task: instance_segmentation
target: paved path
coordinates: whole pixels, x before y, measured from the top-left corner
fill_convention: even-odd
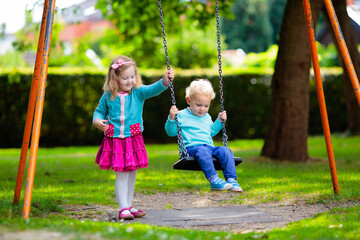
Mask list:
[[[200,208],[176,209],[156,210],[146,210],[147,214],[146,217],[134,219],[134,221],[152,225],[163,226],[207,226],[240,223],[261,223],[280,222],[284,220],[280,217],[274,215],[268,212],[263,211],[250,206],[222,206],[224,207]]]

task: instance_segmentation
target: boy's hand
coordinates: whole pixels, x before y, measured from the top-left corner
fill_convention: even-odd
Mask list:
[[[108,124],[104,124],[108,122],[108,120],[106,120],[96,119],[93,124],[96,128],[100,129],[100,130],[105,132],[109,127]]]
[[[170,109],[170,120],[174,120],[176,115],[178,114],[178,109],[174,104]]]
[[[227,119],[227,115],[225,109],[224,111],[219,113],[218,118],[221,123],[225,123]]]
[[[174,73],[172,69],[171,69],[168,71],[167,72],[163,78],[163,80],[168,86],[170,83],[169,78],[173,80],[174,80]]]

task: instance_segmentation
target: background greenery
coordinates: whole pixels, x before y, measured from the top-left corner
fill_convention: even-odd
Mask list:
[[[280,30],[280,26],[282,17],[286,2],[286,0],[274,0],[270,1],[256,0],[238,0],[231,6],[231,10],[234,14],[233,18],[230,16],[222,19],[222,31],[226,38],[225,42],[230,49],[242,48],[246,53],[253,52],[264,52],[271,45],[278,42],[278,34]]]
[[[102,133],[91,125],[92,115],[102,94],[102,85],[106,74],[97,71],[74,69],[50,69],[48,74],[40,142],[40,146],[98,145],[102,138]],[[271,75],[261,70],[247,72],[229,71],[224,76],[224,104],[228,114],[227,128],[230,139],[249,138],[261,138],[265,137],[270,107],[271,88],[270,87]],[[21,146],[27,110],[32,77],[31,69],[26,73],[13,70],[0,73],[0,105],[2,133],[0,137],[0,147],[17,147]],[[170,90],[168,90],[158,96],[146,101],[144,109],[144,136],[147,142],[175,142],[175,138],[168,137],[164,131],[164,125],[168,115],[171,104]],[[346,130],[347,122],[344,93],[342,89],[341,75],[337,72],[333,73],[329,72],[324,75],[324,87],[331,132],[342,132]],[[194,78],[208,78],[212,83],[217,94],[211,105],[210,114],[215,118],[220,109],[219,100],[218,77],[216,71],[210,70],[199,70],[189,71],[177,70],[175,86],[177,105],[180,109],[187,107],[185,99],[185,89]],[[312,80],[309,90],[310,97],[309,135],[323,134],[314,80]],[[165,71],[142,70],[144,84],[150,84],[160,79]],[[217,139],[221,139],[219,134]]]
[[[103,67],[107,68],[112,59],[118,55],[123,54],[132,56],[141,68],[159,68],[165,65],[165,61],[157,2],[149,0],[137,2],[130,0],[99,0],[96,7],[103,12],[104,18],[111,21],[115,27],[99,32],[90,32],[83,36],[71,40],[72,50],[70,54],[65,51],[67,45],[60,39],[60,33],[65,27],[65,23],[60,17],[62,10],[58,8],[55,17],[52,34],[50,67],[83,66],[97,67],[85,55],[86,50],[91,49],[96,53],[101,60]],[[216,67],[217,57],[215,9],[214,1],[210,1],[205,4],[200,1],[162,1],[170,61],[173,66],[181,68],[207,68]],[[247,54],[263,53],[278,42],[280,27],[286,0],[231,0],[220,2],[222,44],[222,50],[242,48]],[[33,21],[32,16],[32,8],[26,10],[26,25],[16,33],[16,40],[13,44],[14,48],[0,56],[0,67],[12,67],[17,66],[21,67],[34,66],[23,59],[25,55],[36,54],[40,24]],[[4,35],[5,25],[0,31],[0,40]],[[323,22],[322,17],[318,24],[317,29],[321,28]],[[34,7],[44,3],[40,0]],[[132,16],[141,16],[134,21]],[[336,58],[336,50],[332,50]],[[335,66],[333,61],[330,66]]]

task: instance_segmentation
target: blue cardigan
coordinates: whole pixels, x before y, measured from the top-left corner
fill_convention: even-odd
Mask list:
[[[143,85],[136,89],[134,87],[129,94],[120,94],[113,100],[111,100],[111,92],[108,91],[103,94],[99,101],[99,103],[93,115],[93,120],[100,119],[104,120],[110,118],[110,123],[114,125],[114,132],[113,137],[118,137],[123,138],[131,136],[134,129],[140,127],[142,133],[144,129],[143,126],[143,120],[142,116],[144,103],[146,100],[159,94],[164,91],[167,87],[163,85],[162,81],[160,80],[155,83],[150,85]]]

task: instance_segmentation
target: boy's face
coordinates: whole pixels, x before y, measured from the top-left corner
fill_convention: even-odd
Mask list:
[[[205,115],[208,111],[210,106],[211,101],[211,97],[209,96],[198,93],[195,93],[195,94],[191,96],[186,98],[187,102],[188,103],[193,114],[200,117]]]

